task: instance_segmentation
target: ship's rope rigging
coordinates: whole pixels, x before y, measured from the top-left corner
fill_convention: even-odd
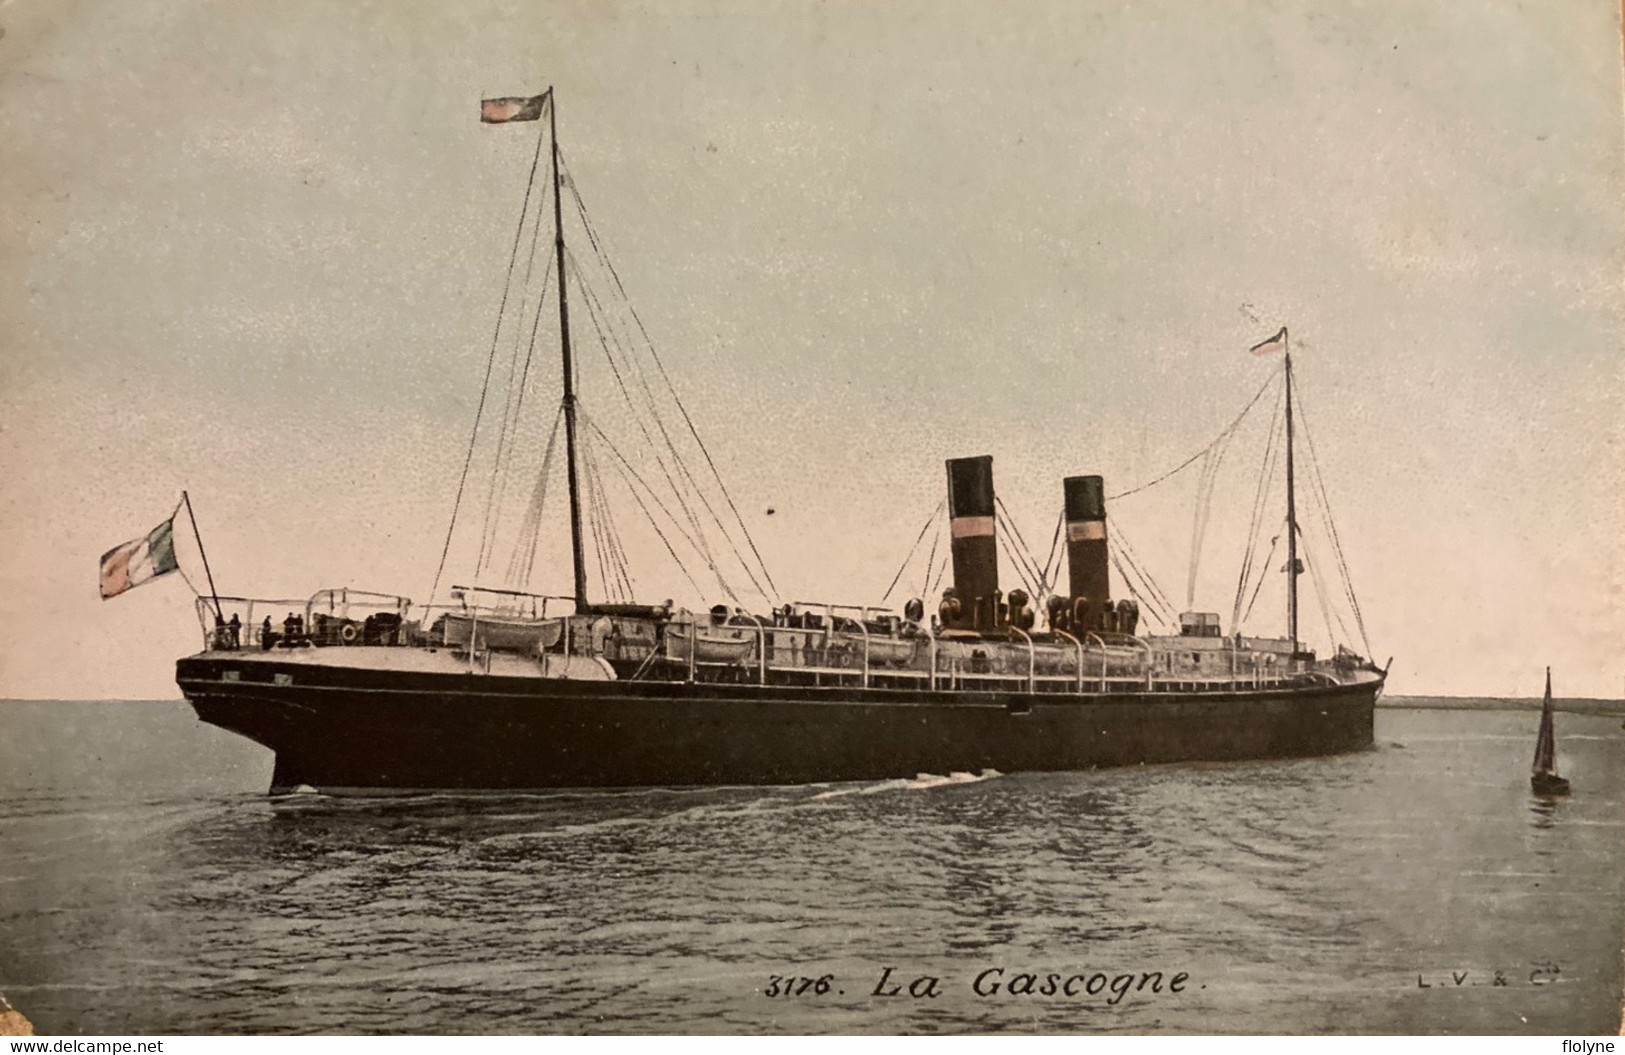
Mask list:
[[[433,607],[450,550],[457,520],[474,456],[488,394],[508,301],[512,289],[514,273],[539,166],[544,138],[539,134],[530,167],[520,213],[504,281],[491,343],[469,442],[455,495],[445,540],[433,579],[426,610]]]
[[[1237,632],[1252,609],[1252,603],[1248,601],[1245,613],[1242,607],[1254,565],[1254,557],[1266,511],[1270,504],[1271,490],[1275,475],[1274,469],[1281,448],[1278,442],[1285,390],[1278,394],[1266,440],[1261,469],[1257,481],[1242,564],[1240,570],[1233,604],[1231,627]],[[1272,561],[1278,537],[1272,539],[1270,553],[1266,556],[1263,567],[1267,569]],[[1262,574],[1251,598],[1254,602],[1264,580]]]
[[[1125,529],[1117,500],[1149,490],[1199,464],[1185,597],[1186,610],[1193,608],[1202,552],[1207,539],[1221,468],[1245,420],[1273,390],[1272,409],[1248,521],[1247,536],[1231,614],[1231,628],[1238,633],[1251,617],[1290,526],[1284,517],[1265,548],[1262,544],[1285,458],[1286,368],[1274,370],[1243,408],[1214,439],[1170,470],[1148,482],[1111,495],[1108,555],[1120,581],[1150,619],[1171,629],[1178,626],[1175,606],[1135,551]],[[1368,656],[1371,652],[1370,643],[1300,393],[1295,391],[1294,421],[1309,457],[1298,459],[1303,486],[1297,525],[1298,573],[1308,575],[1328,638],[1333,642],[1358,640]],[[1004,555],[1035,598],[1043,599],[1050,590],[1064,516],[1059,519],[1047,560],[1039,567],[1000,499],[996,511]],[[1324,570],[1334,566],[1341,590],[1339,605]],[[1308,525],[1320,527],[1318,538]],[[1344,608],[1353,618],[1352,632]]]
[[[531,497],[519,529],[521,545],[516,546],[508,570],[507,581],[518,583],[529,583],[533,572],[547,490],[563,417],[563,408],[561,404],[556,410],[540,471],[537,476]]]
[[[1002,527],[1001,540],[1005,540],[1006,553],[1015,565],[1035,604],[1042,605],[1050,593],[1054,584],[1049,577],[1048,565],[1040,569],[1014,519],[1010,514],[1001,497],[995,495],[997,521]],[[1009,538],[1014,538],[1014,547],[1010,545]]]
[[[496,548],[496,531],[495,512],[500,509],[508,487],[514,449],[509,433],[517,431],[534,354],[542,307],[553,273],[553,261],[549,256],[529,333],[529,339],[524,361],[517,385],[508,386],[494,460],[492,485],[488,491],[482,527],[480,552],[476,560],[477,573],[484,571]],[[518,360],[519,342],[524,330],[521,326],[515,336],[514,356],[510,363],[510,377]],[[536,233],[534,229],[526,277],[527,285],[537,245]],[[524,315],[525,303],[521,300],[520,317]],[[562,404],[558,410],[562,416]]]
[[[1309,518],[1300,516],[1296,531],[1301,572],[1309,577],[1329,640],[1353,641],[1355,637],[1327,583],[1322,554],[1331,553],[1341,587],[1341,600],[1345,602],[1365,655],[1372,655],[1370,642],[1341,541],[1305,411],[1302,391],[1295,386],[1293,420],[1310,456],[1299,460],[1300,475],[1306,476],[1309,485],[1298,489],[1307,494]],[[1274,566],[1275,556],[1291,526],[1283,519],[1261,561],[1256,557],[1273,500],[1274,484],[1284,455],[1283,392],[1277,398],[1257,484],[1242,567],[1238,578],[1232,613],[1232,627],[1239,630],[1250,617],[1260,593]],[[1321,537],[1306,529],[1306,522],[1321,526]]]
[[[631,364],[617,334],[606,325],[601,304],[584,277],[572,253],[567,253],[573,273],[578,276],[577,283],[606,361],[629,413],[653,456],[654,463],[688,525],[685,536],[698,551],[717,580],[724,594],[737,605],[739,598],[718,565],[717,559],[708,544],[705,528],[678,478],[686,479],[692,486],[693,481],[662,422],[655,416],[661,443],[657,443],[639,413],[639,408],[623,374],[623,363],[616,352],[625,360],[625,373],[632,373]],[[643,391],[652,409],[652,395],[644,384]],[[703,504],[714,520],[718,519],[708,503]],[[753,583],[761,593],[761,588],[752,575]],[[697,491],[696,496],[703,503],[703,494]]]
[[[1346,599],[1360,636],[1365,655],[1370,656],[1372,652],[1363,616],[1331,507],[1323,475],[1303,404],[1302,395],[1300,391],[1297,395],[1296,416],[1304,436],[1309,455],[1310,481],[1310,498],[1318,508],[1321,521],[1325,524],[1326,532]],[[1317,574],[1315,578],[1317,590],[1324,590]],[[1310,562],[1310,571],[1315,572],[1315,562]],[[1337,612],[1338,618],[1341,627],[1341,612]]]
[[[583,227],[595,255],[608,274],[635,327],[665,389],[707,466],[722,498],[733,515],[734,523],[754,559],[754,569],[760,572],[767,588],[761,591],[770,604],[778,590],[740,511],[717,466],[710,450],[701,436],[686,406],[680,397],[654,341],[626,291],[618,271],[603,246],[603,242],[585,207],[574,178],[570,177],[567,184]],[[713,511],[713,517],[724,537],[733,546],[732,532]],[[754,578],[752,567],[736,549],[735,553],[742,567]],[[703,500],[703,492],[683,463],[683,470]],[[570,170],[561,151],[560,163],[568,177]],[[639,378],[647,391],[647,383],[640,371]],[[653,394],[649,393],[650,403],[653,409]]]
[[[1054,588],[1052,573],[1059,570],[1055,560],[1061,528],[1058,522],[1049,557],[1042,568],[1038,565],[1018,527],[1001,498],[995,496],[996,534],[1007,562],[1014,567],[1022,586],[1028,593],[1034,605],[1041,606]],[[937,503],[917,534],[879,602],[882,606],[888,601],[920,551],[926,537],[934,526],[938,528],[924,561],[920,597],[927,598],[932,596],[949,559],[949,553],[944,551],[942,564],[938,566],[937,555],[941,540],[941,522],[946,509],[946,498]]]
[[[497,309],[497,315],[451,515],[430,592],[429,608],[439,594],[478,450],[490,450],[490,481],[472,554],[476,581],[494,565],[503,538],[512,538],[505,584],[527,590],[538,570],[538,541],[557,463],[558,427],[573,414],[581,420],[576,456],[585,560],[605,599],[631,601],[634,583],[627,546],[613,516],[616,499],[630,498],[688,586],[703,597],[697,568],[704,568],[724,596],[738,606],[749,592],[774,605],[777,587],[735,501],[607,252],[560,150],[557,154],[559,202],[552,199],[553,181],[538,181],[548,122],[540,122]],[[534,358],[547,301],[562,294],[567,279],[572,301],[591,326],[595,339],[575,340],[570,382],[581,374],[582,348],[597,345],[619,406],[591,417],[578,391],[567,413],[562,401],[554,413],[537,476],[515,531],[503,525],[513,477],[533,455],[541,431],[525,422]],[[580,257],[569,243],[558,256],[560,275],[550,252],[542,269],[536,267],[549,211],[558,219],[566,211],[591,251]],[[617,441],[610,440],[610,425],[624,418],[630,418]],[[511,350],[499,367],[504,335],[511,335]],[[636,450],[626,447],[628,427]]]
[[[697,552],[701,547],[689,536],[675,516],[665,505],[657,491],[649,485],[591,417],[582,413],[581,418],[589,433],[605,446],[616,459],[613,463],[629,486],[629,491],[688,583],[697,592],[703,591],[680,557],[646,501],[652,502],[666,520],[669,529]],[[726,593],[726,582],[722,585]]]
[[[1239,632],[1239,628],[1249,619],[1264,584],[1267,580],[1267,576],[1261,574],[1254,582],[1253,589],[1244,610],[1240,607],[1241,593],[1237,595],[1236,606],[1231,625],[1234,631]],[[1261,565],[1266,569],[1271,566],[1281,538],[1286,528],[1286,523],[1284,517],[1280,524],[1281,530],[1271,537],[1269,549]],[[1250,546],[1248,555],[1250,561],[1252,550]],[[1244,590],[1246,583],[1245,578],[1241,585]]]
[[[1120,516],[1108,513],[1108,555],[1122,582],[1144,611],[1167,630],[1176,629],[1178,625],[1174,607],[1160,586],[1150,574],[1130,543]]]
[[[1193,595],[1202,545],[1205,538],[1218,471],[1227,450],[1247,416],[1282,375],[1275,371],[1260,387],[1253,397],[1213,440],[1172,469],[1145,483],[1108,496],[1110,502],[1144,492],[1170,479],[1199,462],[1203,463],[1193,527],[1187,598],[1188,605]],[[1040,604],[1055,586],[1064,513],[1058,517],[1047,559],[1040,568],[1001,499],[996,498],[1000,539],[1005,555],[1029,591]],[[1174,605],[1132,550],[1122,532],[1120,518],[1112,518],[1108,552],[1126,588],[1150,616],[1168,628],[1177,626]]]
[[[930,567],[927,568],[928,580],[922,592],[922,598],[935,597],[951,563],[951,547],[941,547],[942,556],[934,576],[930,575]],[[932,546],[935,550],[941,537],[941,525]]]
[[[1275,371],[1265,382],[1241,411],[1216,438],[1173,468],[1148,482],[1108,496],[1106,501],[1115,501],[1150,489],[1168,480],[1210,454],[1217,447],[1228,442],[1243,421],[1269,388],[1279,380],[1281,374]]]
[[[1042,577],[1045,582],[1053,583],[1057,581],[1060,573],[1058,558],[1061,551],[1060,542],[1065,520],[1064,509],[1057,518],[1056,525],[1052,535],[1052,542],[1042,573]]]
[[[1214,439],[1172,469],[1146,483],[1109,496],[1111,502],[1149,490],[1201,461],[1197,508],[1194,515],[1187,598],[1187,606],[1191,603],[1219,469],[1228,449],[1249,414],[1283,375],[1275,370],[1243,408]],[[1003,554],[1034,601],[1041,605],[1055,587],[1059,569],[1064,512],[1058,516],[1045,562],[1040,566],[1001,497],[995,496],[997,535]],[[1132,550],[1122,532],[1120,518],[1113,518],[1108,552],[1126,588],[1152,618],[1170,629],[1177,626],[1174,604]],[[925,534],[942,511],[940,505],[919,533],[882,598],[888,599],[916,554]],[[931,561],[927,559],[924,597],[935,595]],[[1281,391],[1277,388],[1277,415]]]
[[[906,554],[893,579],[880,599],[881,605],[885,604],[903,577],[926,535],[939,520],[946,507],[946,499],[941,499],[935,506]],[[938,535],[934,537],[930,552],[926,560],[926,576],[928,580],[940,536],[940,530]]]

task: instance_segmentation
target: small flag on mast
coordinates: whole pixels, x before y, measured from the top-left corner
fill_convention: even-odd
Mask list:
[[[100,591],[102,599],[108,599],[177,569],[178,565],[173,542],[173,522],[175,514],[146,535],[119,545],[103,555],[100,561]]]
[[[1287,347],[1288,337],[1288,329],[1283,326],[1275,335],[1253,346],[1249,350],[1252,354],[1260,356],[1283,350]]]
[[[547,94],[534,97],[507,97],[481,100],[481,122],[494,124],[538,120],[541,116]]]

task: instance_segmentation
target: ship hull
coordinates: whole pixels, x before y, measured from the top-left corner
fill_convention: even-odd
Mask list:
[[[178,662],[178,682],[201,719],[259,742],[276,753],[272,792],[307,786],[321,791],[433,789],[486,790],[624,786],[779,785],[910,777],[918,773],[1062,771],[1138,764],[1304,757],[1361,750],[1372,744],[1373,708],[1381,681],[1283,690],[1082,694],[945,691],[580,680],[467,673],[384,671],[261,661],[248,681],[225,676],[244,664],[206,654]]]

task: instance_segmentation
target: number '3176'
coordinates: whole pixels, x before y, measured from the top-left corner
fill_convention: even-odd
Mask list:
[[[831,992],[834,976],[829,973],[816,978],[793,976],[770,975],[768,984],[764,992],[767,997],[823,996]]]

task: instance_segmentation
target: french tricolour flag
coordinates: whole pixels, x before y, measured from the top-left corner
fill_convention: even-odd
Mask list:
[[[108,599],[178,568],[173,541],[173,515],[145,536],[121,544],[103,555],[100,562],[100,591],[102,599]]]

